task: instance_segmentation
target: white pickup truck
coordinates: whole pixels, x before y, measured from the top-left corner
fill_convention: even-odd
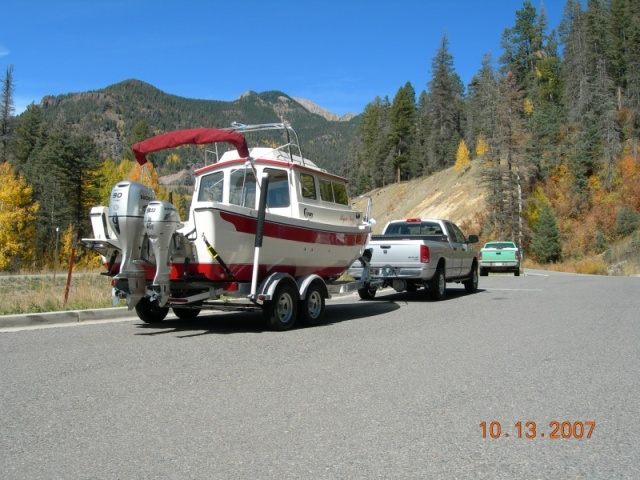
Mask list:
[[[362,299],[370,299],[374,297],[377,289],[391,286],[397,291],[415,291],[422,286],[438,300],[445,297],[447,282],[462,283],[468,293],[476,292],[478,285],[478,253],[469,245],[478,242],[477,235],[471,235],[467,238],[457,226],[448,220],[411,218],[402,220],[395,220],[388,222],[381,235],[373,235],[364,254],[369,260],[370,278],[378,280],[379,287],[372,287],[367,284],[357,291]],[[361,278],[364,269],[359,263],[353,265],[349,271],[350,276]]]

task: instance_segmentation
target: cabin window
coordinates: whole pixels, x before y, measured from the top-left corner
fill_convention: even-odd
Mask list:
[[[290,199],[288,178],[288,174],[286,171],[273,169],[265,169],[265,172],[269,174],[269,184],[267,194],[267,207],[272,208],[281,208],[290,206]]]
[[[341,204],[344,205],[348,205],[348,198],[345,185],[340,183],[331,182],[327,180],[320,179],[320,190],[321,198],[323,201]]]
[[[224,177],[223,172],[216,172],[202,177],[200,184],[198,196],[198,200],[201,201],[222,202],[223,197]]]
[[[314,178],[312,175],[306,174],[302,174],[300,175],[302,194],[303,198],[315,200],[316,198],[316,190]]]
[[[344,205],[348,205],[348,198],[346,188],[344,184],[336,183],[332,183],[335,201],[335,203]]]
[[[256,198],[256,181],[253,171],[246,169],[232,171],[230,178],[229,203],[236,205],[252,208],[255,208]]]
[[[320,192],[322,201],[330,202],[334,202],[333,191],[330,181],[320,179]]]

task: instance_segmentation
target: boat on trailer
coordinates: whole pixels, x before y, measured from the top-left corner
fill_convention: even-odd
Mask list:
[[[93,207],[90,213],[94,237],[82,239],[86,245],[100,253],[112,283],[114,305],[122,298],[146,322],[162,321],[171,308],[179,318],[194,319],[202,309],[242,310],[263,309],[268,325],[277,330],[290,329],[297,317],[307,324],[318,323],[324,312],[324,301],[333,293],[341,293],[362,287],[362,282],[336,282],[340,275],[359,258],[366,268],[365,247],[371,234],[370,201],[366,213],[351,208],[344,178],[330,173],[303,157],[295,131],[286,123],[257,125],[234,125],[227,129],[198,128],[165,133],[135,144],[132,149],[139,164],[145,165],[148,153],[190,144],[206,145],[228,143],[235,147],[216,158],[215,162],[195,170],[195,185],[188,219],[183,222],[176,207],[170,202],[157,200],[152,189],[140,183],[129,181],[118,182],[112,189],[109,205]],[[281,130],[287,141],[277,147],[248,147],[245,134],[267,130]]]

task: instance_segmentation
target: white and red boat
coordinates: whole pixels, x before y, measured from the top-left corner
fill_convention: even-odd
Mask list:
[[[94,238],[82,241],[102,254],[109,275],[113,276],[114,301],[123,297],[145,322],[162,320],[171,306],[180,318],[192,318],[202,309],[228,306],[228,302],[219,303],[220,297],[237,296],[264,310],[272,326],[278,329],[290,328],[297,314],[309,322],[317,321],[322,314],[330,285],[363,253],[371,231],[368,212],[355,211],[350,206],[345,179],[329,173],[303,157],[295,132],[287,123],[248,126],[235,124],[231,129],[191,129],[165,133],[134,145],[133,150],[138,162],[144,165],[148,153],[188,144],[230,143],[236,149],[225,152],[216,162],[195,171],[195,187],[187,221],[182,221],[175,206],[169,202],[157,201],[154,192],[145,185],[127,180],[113,186],[109,207],[93,207],[91,215]],[[243,134],[265,130],[282,130],[286,135],[286,143],[276,148],[248,147]]]

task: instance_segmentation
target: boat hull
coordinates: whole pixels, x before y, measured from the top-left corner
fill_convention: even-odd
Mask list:
[[[339,276],[360,256],[369,237],[368,229],[350,226],[329,226],[302,219],[295,219],[266,213],[263,242],[260,248],[258,278],[262,279],[274,272],[284,272],[296,277],[312,274],[327,278]],[[212,206],[194,209],[194,222],[197,238],[193,243],[197,261],[188,265],[186,274],[201,274],[214,281],[251,281],[253,267],[257,222],[257,211],[240,207]],[[224,263],[233,274],[233,279],[228,275],[224,268],[210,253],[207,243],[212,246]],[[173,266],[176,279],[184,274],[184,264],[176,262]]]

